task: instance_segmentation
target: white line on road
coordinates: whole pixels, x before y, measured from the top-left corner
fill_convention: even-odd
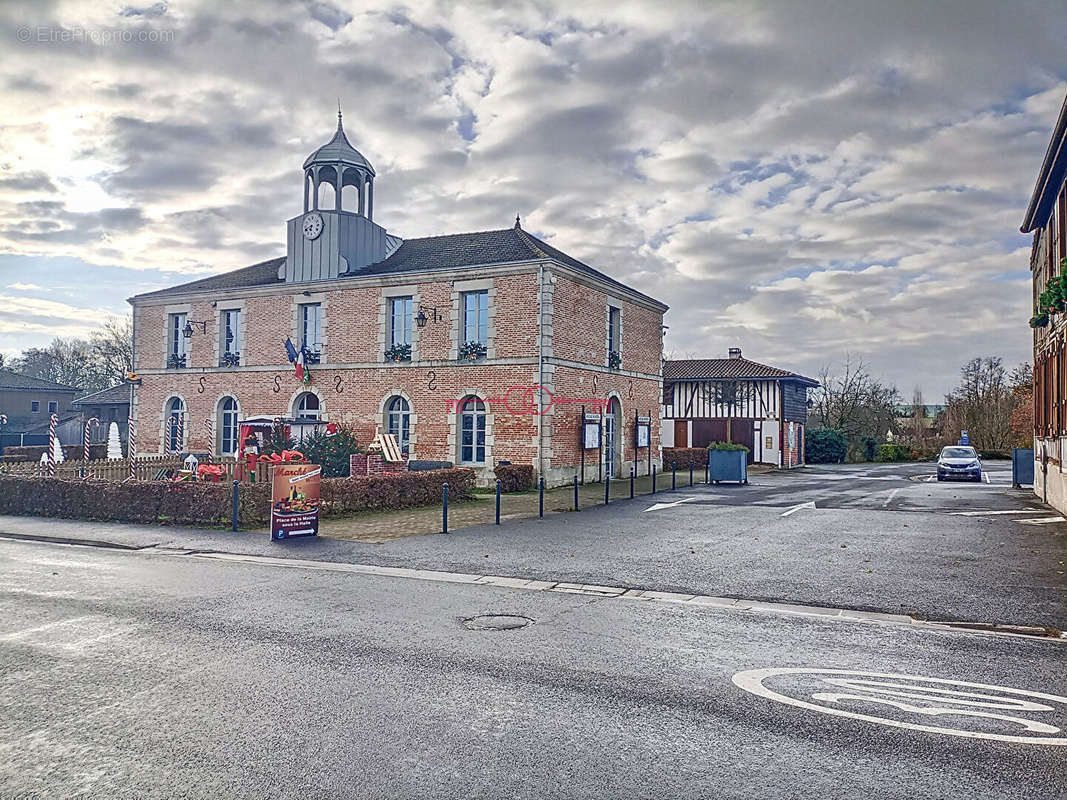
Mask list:
[[[893,488],[889,493],[882,503],[882,507],[887,507],[897,494],[900,490],[900,488]]]
[[[789,516],[799,510],[808,508],[813,509],[817,508],[815,502],[805,502],[792,507],[779,516],[785,517]]]
[[[985,510],[957,512],[951,512],[952,515],[978,517],[983,516],[1008,515],[1029,515],[1042,512],[1038,509],[1028,509],[1026,510]]]
[[[989,484],[991,483],[988,473],[983,473],[983,476],[986,483]]]
[[[1035,525],[1064,522],[1067,521],[1064,517],[1060,516],[1052,516],[1054,517],[1039,518],[1023,520],[1014,520],[1020,524]]]
[[[697,499],[696,497],[688,497],[672,502],[655,504],[644,510],[647,511],[653,511],[668,508],[675,507],[685,502]]]

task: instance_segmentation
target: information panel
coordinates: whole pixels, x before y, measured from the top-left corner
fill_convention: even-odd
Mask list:
[[[272,470],[271,539],[277,540],[317,535],[319,519],[321,465],[294,463],[275,465]]]
[[[584,449],[598,449],[600,446],[600,427],[599,423],[586,421],[583,426],[583,445]]]

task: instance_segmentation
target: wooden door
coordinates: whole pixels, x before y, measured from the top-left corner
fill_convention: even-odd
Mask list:
[[[714,442],[726,441],[727,433],[726,420],[718,419],[702,419],[693,421],[692,447],[703,448]]]
[[[752,464],[754,461],[755,438],[754,421],[750,419],[739,419],[735,418],[731,420],[730,429],[730,437],[732,443],[744,445],[748,448],[748,463]]]
[[[687,436],[688,420],[674,420],[674,447],[684,448],[688,447],[688,434]]]

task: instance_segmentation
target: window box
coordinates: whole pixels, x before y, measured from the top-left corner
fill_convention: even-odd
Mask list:
[[[459,348],[458,355],[459,360],[464,361],[475,361],[485,357],[487,353],[487,349],[485,345],[477,341],[467,341]]]
[[[392,345],[386,349],[384,355],[386,361],[398,362],[406,362],[411,361],[411,357],[412,349],[410,344],[401,343]]]
[[[186,354],[173,354],[173,353],[168,356],[166,369],[182,369],[186,367]]]
[[[240,352],[225,352],[220,358],[219,367],[236,367],[240,366]]]
[[[621,368],[621,356],[619,352],[613,350],[608,353],[608,365],[610,369],[617,370]]]

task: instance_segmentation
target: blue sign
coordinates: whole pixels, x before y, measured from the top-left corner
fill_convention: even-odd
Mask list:
[[[969,432],[968,430],[962,430],[959,444],[962,446],[970,446]]]

